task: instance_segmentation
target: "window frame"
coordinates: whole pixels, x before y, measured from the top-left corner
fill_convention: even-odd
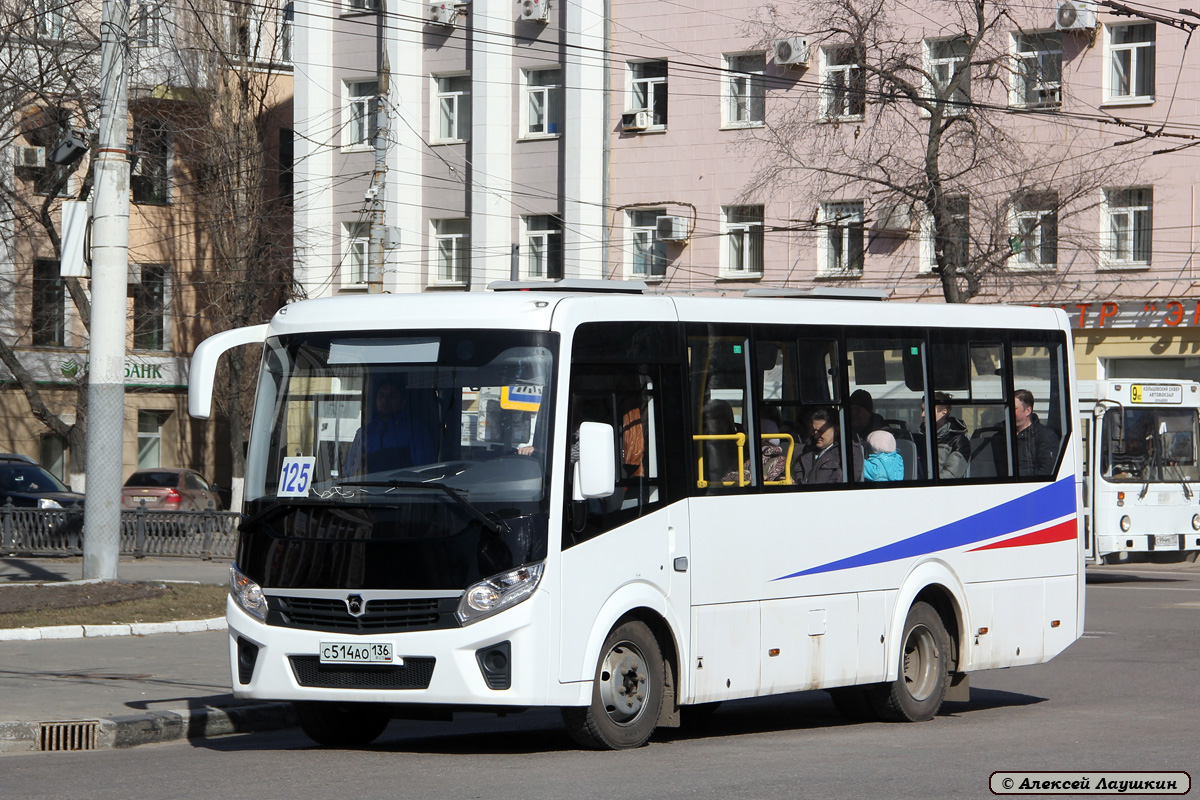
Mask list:
[[[564,123],[564,111],[565,95],[563,79],[564,71],[560,65],[541,67],[522,68],[524,95],[521,107],[521,117],[520,121],[521,139],[555,139],[561,137]],[[531,129],[535,125],[533,109],[534,97],[542,97],[542,126],[545,130],[536,131]],[[549,84],[534,84],[534,75],[543,76],[549,73],[558,73],[557,80]]]
[[[526,215],[521,218],[525,248],[525,256],[521,261],[522,279],[534,281],[559,279],[563,277],[563,232],[561,220],[557,215]],[[539,274],[534,274],[534,264],[535,254],[541,254]]]
[[[862,277],[865,271],[866,248],[865,204],[862,200],[823,201],[819,207],[818,267],[817,278],[829,277],[842,278]],[[856,237],[858,241],[859,263],[840,266],[833,261],[838,257],[836,249],[844,253],[853,251]],[[838,248],[834,247],[835,230],[838,238]]]
[[[348,151],[373,149],[378,127],[378,112],[380,100],[378,79],[372,80],[348,80],[343,82],[345,97],[344,107],[345,121],[343,126],[344,136],[342,151]]]
[[[1102,203],[1101,226],[1101,239],[1102,245],[1100,266],[1105,269],[1131,269],[1140,270],[1149,269],[1153,260],[1153,208],[1154,204],[1153,187],[1149,186],[1117,187],[1104,190]],[[1115,216],[1130,213],[1130,222],[1126,234],[1128,238],[1127,249],[1130,256],[1123,258],[1119,256],[1121,245],[1113,228]],[[1145,202],[1135,203],[1131,193],[1147,193]],[[1145,237],[1145,243],[1139,248],[1136,243],[1139,234]],[[1145,215],[1140,229],[1137,223],[1139,214]],[[1144,253],[1144,259],[1134,257],[1135,252]]]
[[[960,268],[969,261],[970,251],[970,196],[965,194],[946,195],[946,202],[953,222],[964,222],[960,237],[965,256],[963,263],[957,264]],[[936,255],[932,216],[923,210],[921,217],[921,243],[920,272],[927,275],[936,274]]]
[[[1155,101],[1156,62],[1156,27],[1154,22],[1135,22],[1133,23],[1105,23],[1105,53],[1103,105],[1149,104]],[[1127,77],[1129,91],[1125,94],[1117,94],[1116,75],[1119,54],[1130,52],[1129,63],[1129,73]],[[1149,40],[1115,43],[1116,32],[1128,30],[1139,27],[1147,28],[1150,32]],[[1143,50],[1148,52],[1149,94],[1136,94],[1140,76],[1139,72],[1146,68],[1148,64],[1142,64],[1139,70],[1139,52]]]
[[[353,222],[344,222],[342,226],[343,256],[343,274],[348,278],[342,282],[343,288],[366,288],[369,282],[370,236],[370,222],[355,221]]]
[[[37,39],[48,41],[63,41],[66,37],[66,27],[67,19],[62,10],[68,6],[60,0],[35,0],[32,8]]]
[[[669,76],[669,62],[664,59],[652,59],[627,62],[627,113],[648,112],[652,121],[646,130],[665,130],[668,124]],[[662,75],[644,75],[651,65],[662,65]],[[639,86],[644,97],[642,101],[638,100]]]
[[[35,347],[67,347],[66,334],[66,285],[61,273],[61,263],[54,259],[36,258],[33,262],[32,285],[32,300],[30,308],[30,342]]]
[[[470,220],[466,218],[443,218],[431,220],[433,247],[433,256],[430,274],[430,284],[438,286],[466,287],[469,274],[470,248]],[[449,261],[443,256],[450,256]]]
[[[760,52],[723,54],[722,109],[722,128],[729,129],[753,128],[765,126],[766,86],[766,55]]]
[[[969,54],[945,56],[935,56],[935,48],[942,46],[965,41],[961,36],[948,37],[929,38],[923,39],[924,65],[927,75],[933,76],[939,67],[947,66],[951,68],[944,85],[949,85],[964,67],[967,71],[965,85],[958,90],[955,95],[944,100],[943,116],[959,116],[965,114],[971,101],[971,82]],[[935,100],[937,96],[937,89],[927,81],[926,88],[927,97],[931,100]]]
[[[1063,54],[1061,33],[1054,31],[1014,32],[1011,37],[1012,81],[1010,87],[1010,107],[1034,110],[1058,109],[1062,107],[1062,65]],[[1057,57],[1057,80],[1038,80],[1047,74],[1043,60],[1048,57],[1053,61]],[[1038,92],[1053,93],[1053,100],[1029,102],[1029,96]],[[1057,48],[1052,47],[1057,42]],[[1032,62],[1033,68],[1028,67]]]
[[[170,6],[151,2],[147,0],[140,0],[135,5],[137,13],[131,15],[129,33],[130,46],[145,48],[158,47],[163,45],[164,34],[170,18]]]
[[[822,121],[860,121],[865,119],[866,92],[866,73],[862,66],[862,52],[855,53],[855,46],[848,44],[822,46],[820,52],[820,61],[821,77],[820,84],[821,108],[820,117]],[[847,53],[856,60],[835,63],[831,60],[833,55]],[[861,108],[856,112],[853,106],[856,91]],[[839,107],[835,114],[834,105],[836,100]],[[838,84],[834,85],[834,76],[838,77]]]
[[[764,268],[764,256],[765,208],[761,205],[739,205],[735,206],[723,206],[721,210],[721,233],[725,241],[721,251],[720,276],[724,278],[745,279],[762,277]],[[747,217],[746,210],[757,210],[756,219],[732,219],[736,216]],[[741,242],[739,251],[735,252],[737,240]],[[755,240],[757,240],[757,252],[755,253]]]
[[[170,271],[166,264],[139,264],[140,280],[131,287],[133,295],[133,330],[132,341],[134,350],[149,350],[160,351],[169,349],[169,326],[168,322]],[[157,291],[150,288],[153,284],[157,286]]]
[[[438,74],[433,76],[433,85],[435,101],[431,106],[431,143],[436,144],[461,144],[470,140],[472,119],[471,96],[471,75],[462,73]],[[447,109],[451,113],[447,119]],[[444,131],[449,131],[449,135],[444,135]]]
[[[627,210],[627,219],[629,235],[627,247],[630,254],[629,276],[652,283],[665,280],[668,261],[666,254],[666,242],[658,238],[657,217],[667,214],[665,208],[640,208]],[[661,264],[661,272],[655,272],[656,266]],[[647,222],[652,215],[655,221],[651,224]],[[649,242],[648,249],[645,242]]]
[[[157,117],[134,115],[134,147],[137,159],[131,169],[130,182],[131,201],[135,204],[154,205],[168,205],[172,203],[172,185],[174,154],[174,142],[170,123]],[[145,146],[147,142],[154,144],[153,148]],[[153,132],[148,133],[148,128],[155,128]]]
[[[1009,267],[1016,270],[1035,271],[1041,270],[1052,271],[1058,267],[1058,231],[1059,211],[1057,194],[1053,192],[1036,192],[1015,198],[1012,204],[1010,218],[1010,233],[1012,241],[1021,243],[1021,247],[1009,258]],[[1053,231],[1053,260],[1046,260],[1046,231]],[[1035,252],[1037,259],[1025,259],[1025,254]],[[1025,233],[1025,226],[1029,222],[1029,232]],[[1052,224],[1047,224],[1047,220],[1052,220]]]

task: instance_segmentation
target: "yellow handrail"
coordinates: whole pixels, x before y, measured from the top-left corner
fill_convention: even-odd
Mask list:
[[[744,478],[741,466],[744,462],[744,449],[747,435],[741,432],[732,434],[697,434],[692,437],[694,442],[707,441],[736,441],[738,456],[738,478],[737,485],[740,487],[749,484]],[[698,488],[705,488],[709,485],[705,478],[703,448],[701,449],[698,466]],[[733,485],[733,482],[722,482],[726,485]]]

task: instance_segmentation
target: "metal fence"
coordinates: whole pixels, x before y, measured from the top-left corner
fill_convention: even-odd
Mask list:
[[[149,511],[142,509],[121,512],[120,554],[126,556],[174,556],[203,558],[233,558],[236,549],[238,513],[209,510],[192,512],[178,511]],[[0,553],[8,555],[82,555],[84,515],[82,509],[38,509],[13,506],[10,502],[0,507]]]

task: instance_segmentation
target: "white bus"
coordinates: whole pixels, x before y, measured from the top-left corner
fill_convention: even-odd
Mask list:
[[[281,310],[268,324],[219,334],[200,345],[191,364],[190,411],[207,418],[217,357],[239,343],[265,344],[247,461],[246,501],[227,611],[234,694],[241,698],[295,702],[303,730],[319,744],[370,743],[391,719],[556,706],[578,743],[600,749],[640,746],[657,727],[679,726],[681,709],[739,698],[828,689],[839,711],[854,717],[913,721],[934,717],[944,699],[966,700],[971,671],[1045,662],[1081,636],[1084,606],[1083,553],[1078,529],[1072,352],[1067,317],[1056,309],[901,304],[783,297],[707,298],[653,294],[637,283],[571,281],[496,286],[484,293],[362,296],[298,302]],[[1037,471],[1022,465],[1014,439],[1014,392],[1032,390],[1038,416],[1054,437],[1053,462]],[[896,481],[864,481],[869,443],[889,448],[870,428],[887,429],[904,466]],[[921,410],[935,406],[943,427],[926,437]],[[864,414],[878,393],[884,413]]]
[[[1085,549],[1090,562],[1111,563],[1133,560],[1174,561],[1195,560],[1200,550],[1200,467],[1197,451],[1200,416],[1200,385],[1194,381],[1155,379],[1115,379],[1079,382],[1078,395],[1084,474],[1083,504]]]

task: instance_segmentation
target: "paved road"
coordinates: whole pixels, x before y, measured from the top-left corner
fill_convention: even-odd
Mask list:
[[[452,724],[395,722],[376,746],[363,751],[318,751],[297,733],[262,734],[112,751],[5,756],[2,761],[4,796],[28,798],[209,798],[219,796],[322,798],[639,798],[988,798],[987,777],[995,770],[1038,769],[1185,770],[1200,778],[1200,677],[1200,568],[1107,568],[1091,571],[1087,635],[1050,664],[975,674],[971,703],[949,705],[937,720],[916,725],[844,724],[821,692],[726,704],[705,722],[659,736],[646,748],[618,753],[589,753],[572,749],[553,712],[538,711],[505,718],[468,716]]]

